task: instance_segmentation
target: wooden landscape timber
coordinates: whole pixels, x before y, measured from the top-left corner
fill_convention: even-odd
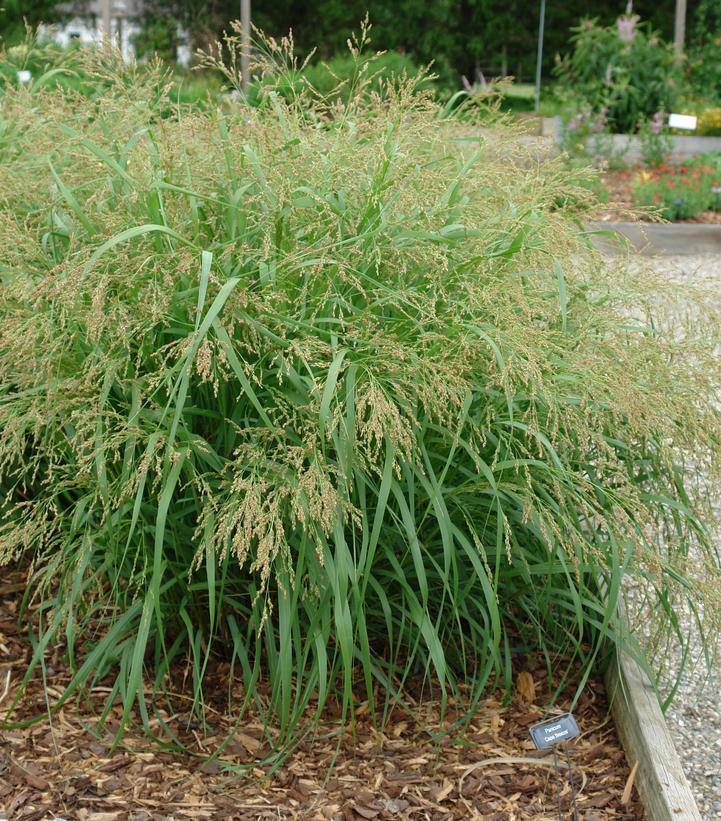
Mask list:
[[[606,684],[613,718],[630,767],[636,769],[635,784],[649,821],[703,821],[688,783],[655,692],[647,676],[638,663],[623,651],[619,651],[615,662],[610,665],[606,675]]]

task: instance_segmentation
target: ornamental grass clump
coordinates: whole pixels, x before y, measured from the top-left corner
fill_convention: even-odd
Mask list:
[[[0,174],[0,407],[0,562],[28,561],[30,576],[23,614],[35,642],[25,684],[60,641],[65,644],[73,679],[55,706],[102,682],[123,706],[121,729],[134,713],[158,734],[158,699],[185,670],[200,714],[209,672],[224,658],[243,695],[232,715],[261,710],[278,750],[333,698],[346,721],[364,699],[376,715],[403,701],[407,689],[441,698],[469,692],[469,710],[487,687],[510,684],[516,653],[537,648],[549,660],[590,672],[611,642],[630,643],[615,615],[627,579],[635,580],[673,626],[673,604],[684,596],[698,608],[700,592],[685,580],[690,550],[717,580],[718,564],[706,533],[701,476],[717,476],[719,445],[717,319],[703,304],[686,325],[662,282],[607,266],[557,202],[570,193],[562,163],[529,160],[506,126],[480,129],[470,108],[453,120],[410,79],[365,94],[362,76],[346,102],[325,103],[308,92],[288,101],[268,90],[260,106],[187,111],[163,97],[163,77],[126,68],[106,54],[86,58],[99,90],[92,101],[44,84],[3,90]]]

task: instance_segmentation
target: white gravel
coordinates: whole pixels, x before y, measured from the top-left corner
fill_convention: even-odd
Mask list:
[[[707,821],[721,819],[721,658],[717,658],[710,672],[697,645],[694,649],[694,663],[687,665],[677,694],[666,714],[667,722],[703,818]],[[685,279],[708,286],[710,297],[721,302],[721,255],[688,256],[668,256],[644,260],[642,264],[653,266],[656,271],[678,280],[681,287]],[[688,632],[693,635],[694,629],[689,617]],[[678,660],[671,659],[669,665],[672,669]],[[719,545],[721,549],[721,521],[719,527]]]

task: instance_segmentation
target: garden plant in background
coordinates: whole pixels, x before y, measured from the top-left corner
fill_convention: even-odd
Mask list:
[[[347,723],[360,699],[381,717],[407,693],[462,696],[470,714],[488,688],[510,686],[518,653],[540,651],[560,683],[564,664],[589,674],[614,642],[638,651],[616,617],[626,580],[636,580],[657,615],[675,629],[674,605],[686,599],[713,623],[719,611],[719,572],[698,465],[704,464],[710,484],[719,480],[718,319],[702,301],[681,334],[673,293],[659,280],[606,265],[558,199],[576,192],[561,162],[530,163],[507,125],[481,130],[471,100],[456,118],[411,80],[386,82],[368,93],[372,66],[354,45],[352,93],[318,95],[310,84],[283,98],[268,83],[256,106],[187,108],[166,98],[167,79],[156,67],[141,73],[107,53],[86,55],[83,70],[96,84],[94,99],[41,82],[4,85],[0,201],[0,563],[27,562],[29,580],[21,616],[34,638],[26,679],[13,689],[12,708],[58,643],[64,643],[73,679],[52,708],[102,682],[122,709],[119,731],[136,715],[152,733],[179,742],[163,718],[164,694],[189,681],[195,714],[203,717],[204,685],[224,658],[243,695],[229,706],[237,720],[260,712],[275,755],[333,699]],[[707,569],[701,588],[686,579],[690,550]],[[297,69],[283,44],[269,43],[266,53]]]
[[[586,107],[578,110],[565,112],[562,146],[572,157],[583,157],[588,156],[589,140],[593,139],[595,143],[595,153],[603,154],[607,157],[611,150],[610,143],[607,139],[607,118],[608,112],[605,108],[595,113]]]
[[[672,150],[672,138],[665,129],[666,123],[666,117],[664,113],[659,111],[654,114],[649,123],[642,124],[639,129],[642,159],[647,166],[654,167],[660,165],[669,158]]]
[[[630,3],[626,14],[619,17],[615,25],[602,26],[596,20],[586,19],[576,29],[571,39],[573,50],[558,61],[555,69],[561,88],[580,109],[588,108],[593,115],[605,111],[609,129],[614,133],[635,133],[643,123],[650,121],[656,112],[677,110],[676,105],[683,90],[683,72],[681,63],[675,55],[672,46],[661,39],[660,35],[634,15]]]
[[[661,217],[668,220],[679,220],[693,218],[705,211],[716,208],[720,199],[715,191],[721,182],[721,173],[706,156],[694,161],[676,164],[661,162],[639,172],[632,186],[632,192],[635,205],[643,207],[656,209]]]

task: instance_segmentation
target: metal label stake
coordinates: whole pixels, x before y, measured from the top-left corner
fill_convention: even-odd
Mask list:
[[[557,753],[557,747],[562,744],[565,750],[566,764],[568,771],[568,778],[571,790],[571,807],[574,821],[579,819],[576,800],[576,792],[569,747],[567,742],[576,737],[581,733],[574,717],[570,712],[532,726],[528,729],[532,740],[538,750],[552,749],[552,760],[557,779],[557,809],[559,821],[563,821],[561,798],[562,782]]]

